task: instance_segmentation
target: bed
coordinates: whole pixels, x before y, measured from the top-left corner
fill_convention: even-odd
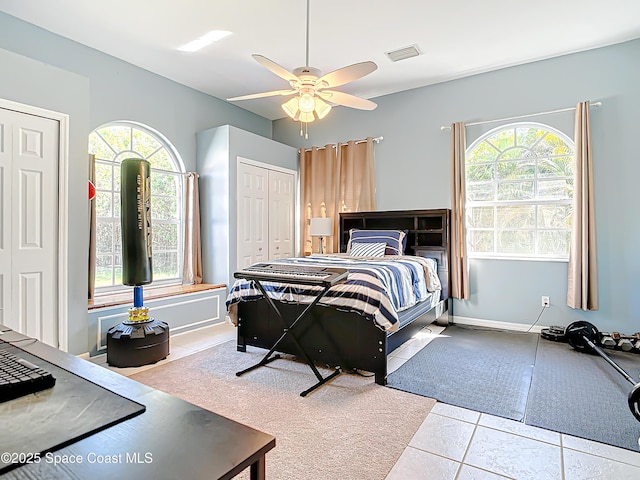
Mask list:
[[[282,260],[281,262],[346,268],[350,271],[347,281],[331,288],[321,302],[313,306],[296,327],[296,337],[309,356],[317,363],[346,370],[373,372],[376,384],[385,385],[387,374],[387,355],[431,322],[448,323],[449,299],[449,211],[445,209],[432,210],[418,210],[342,213],[340,217],[340,255],[314,255],[303,258]],[[238,280],[230,290],[227,305],[231,316],[237,326],[237,351],[246,351],[247,345],[270,349],[283,334],[283,324],[260,293],[245,280]],[[276,303],[285,320],[289,323],[308,307],[305,297],[312,298],[314,293],[305,288],[269,283],[269,294]],[[391,243],[386,244],[385,256],[353,256],[353,247],[362,247],[361,239],[349,240],[358,235],[371,239],[367,252],[381,248],[374,238],[380,231],[387,232],[392,231],[403,232],[403,256],[389,250]],[[292,340],[286,337],[278,345],[277,352],[299,355],[300,351]],[[398,276],[401,269],[409,272],[402,288],[389,286],[384,278]],[[372,287],[373,293],[362,293],[357,285],[365,283]],[[374,296],[373,300],[362,301],[363,296]],[[373,280],[376,276],[384,284],[380,286]],[[420,280],[418,272],[424,270],[424,277]]]

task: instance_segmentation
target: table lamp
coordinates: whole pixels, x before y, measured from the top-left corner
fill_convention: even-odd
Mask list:
[[[333,235],[333,231],[332,218],[319,217],[317,218],[311,218],[310,223],[310,236],[315,237],[319,237],[320,244],[319,247],[319,253],[323,254],[323,237],[329,237]]]

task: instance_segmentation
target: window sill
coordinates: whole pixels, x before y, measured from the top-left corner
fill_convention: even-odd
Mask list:
[[[512,257],[484,255],[469,255],[469,260],[495,260],[518,261],[547,262],[554,263],[568,263],[570,259],[566,258],[558,258],[550,257],[546,258],[540,257]]]
[[[164,298],[189,293],[193,293],[222,288],[226,288],[226,284],[212,284],[200,283],[202,284],[182,285],[174,285],[154,288],[150,288],[144,291],[144,300]],[[88,310],[94,309],[128,304],[133,302],[133,291],[123,292],[108,294],[97,295],[94,299],[88,301]]]

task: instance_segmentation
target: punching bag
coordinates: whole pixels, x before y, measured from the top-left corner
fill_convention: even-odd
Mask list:
[[[123,277],[122,284],[136,287],[152,283],[151,217],[150,206],[150,165],[148,161],[136,158],[131,158],[121,161],[121,214]]]

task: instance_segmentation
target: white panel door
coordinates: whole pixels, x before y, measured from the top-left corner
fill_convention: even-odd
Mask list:
[[[268,170],[248,164],[238,163],[238,215],[237,222],[238,228],[237,253],[237,269],[244,268],[254,263],[268,260]]]
[[[58,347],[57,288],[57,205],[58,151],[59,125],[57,121],[0,108],[0,197],[2,218],[0,224],[0,248],[1,322],[15,330],[54,346]]]
[[[294,208],[295,196],[294,175],[282,172],[270,170],[269,175],[269,252],[270,259],[275,259],[286,258],[294,256],[293,248],[294,224]]]

